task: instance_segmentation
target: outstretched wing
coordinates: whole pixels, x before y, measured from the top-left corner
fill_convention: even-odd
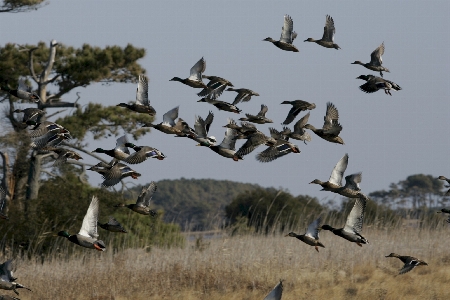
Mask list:
[[[319,229],[322,219],[321,215],[320,217],[315,220],[310,224],[309,225],[306,231],[305,236],[308,236],[317,240],[319,239],[319,232],[318,227]]]
[[[191,68],[190,73],[189,79],[202,82],[202,73],[205,71],[206,67],[206,63],[202,56],[202,58]]]
[[[303,127],[307,124],[309,119],[310,114],[309,112],[298,121],[296,123],[294,126],[294,132],[299,133],[304,133]]]
[[[198,136],[196,137],[205,138],[207,137],[206,125],[204,119],[197,115],[194,125],[195,134]]]
[[[237,134],[236,130],[231,128],[227,128],[226,133],[225,131],[225,136],[223,140],[220,145],[221,148],[223,148],[231,150],[235,150],[235,146],[236,140],[235,138]]]
[[[148,187],[143,187],[141,193],[138,198],[136,202],[136,205],[143,207],[148,207],[150,204],[151,199],[153,195],[157,189],[156,183],[152,181],[149,185]]]
[[[281,279],[280,281],[272,290],[263,300],[281,300],[282,297],[283,287]]]
[[[175,126],[175,119],[179,117],[178,116],[179,106],[178,106],[167,112],[163,115],[163,123],[172,126],[172,127]]]
[[[208,134],[209,130],[210,127],[212,123],[214,118],[214,115],[210,110],[209,113],[206,118],[205,121],[206,134]]]
[[[261,106],[261,110],[260,111],[257,115],[263,117],[265,117],[266,112],[267,114],[268,108],[266,105],[262,104]]]
[[[99,204],[97,196],[93,196],[90,205],[84,218],[82,224],[82,226],[78,234],[86,237],[90,237],[96,239],[98,238],[97,229],[98,216]]]
[[[374,66],[381,66],[382,64],[382,56],[384,53],[385,48],[384,45],[384,41],[382,44],[371,53],[371,59],[370,64]]]
[[[120,223],[113,217],[111,215],[107,224],[109,225],[116,226],[120,225]]]
[[[348,163],[348,154],[346,153],[338,162],[334,168],[329,179],[329,182],[339,186],[342,186],[342,181],[343,175],[347,167]]]
[[[347,188],[357,191],[360,191],[359,183],[361,183],[362,177],[362,173],[360,172],[361,173],[357,173],[349,175],[345,177],[346,183],[344,187]]]
[[[151,105],[150,104],[148,97],[148,78],[144,75],[139,75],[139,80],[137,89],[136,94],[136,102],[141,105],[147,106]]]
[[[344,227],[344,230],[351,233],[359,234],[361,231],[363,226],[363,222],[366,205],[367,197],[364,195],[360,195],[360,198],[357,198],[353,207],[348,216],[347,221]]]
[[[324,31],[322,39],[323,41],[332,42],[334,41],[334,37],[335,31],[334,22],[331,16],[327,15],[326,18],[326,22],[324,27]]]
[[[294,32],[293,31],[293,22],[292,18],[288,15],[285,15],[284,18],[284,24],[282,28],[282,34],[281,32],[280,42],[289,43],[287,44],[292,44],[293,40],[296,38],[297,34]]]
[[[14,260],[10,259],[0,265],[0,281],[4,281],[9,282],[13,281],[12,268],[13,270],[12,261]]]
[[[115,149],[116,149],[124,153],[129,154],[130,154],[129,148],[124,145],[129,142],[126,135],[124,135],[122,136],[116,140],[116,145]]]
[[[405,263],[405,264],[399,272],[399,274],[403,274],[408,272],[415,268],[420,262],[416,260],[412,260],[409,262]]]
[[[333,127],[333,123],[335,123],[338,121],[339,115],[338,111],[334,104],[330,102],[328,102],[327,105],[326,116],[325,114],[324,120],[323,131],[328,130],[332,128]]]

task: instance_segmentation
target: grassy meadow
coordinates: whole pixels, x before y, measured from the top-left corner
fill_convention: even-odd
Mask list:
[[[441,224],[438,229],[423,229],[399,226],[396,230],[364,228],[363,234],[371,243],[360,247],[328,232],[321,232],[321,240],[326,247],[317,252],[311,247],[294,238],[276,234],[268,236],[248,235],[229,237],[224,233],[212,239],[190,239],[183,248],[167,248],[108,250],[103,253],[78,247],[64,240],[51,257],[44,259],[35,257],[30,260],[16,259],[18,282],[31,288],[33,292],[20,289],[20,299],[204,299],[245,300],[261,299],[282,279],[284,283],[283,299],[450,299],[450,291],[447,287],[450,280],[450,252],[447,239],[450,228]],[[405,275],[396,275],[403,264],[399,259],[383,257],[393,252],[403,255],[411,255],[428,262],[429,266],[420,266]],[[13,294],[12,291],[2,291],[3,294]]]

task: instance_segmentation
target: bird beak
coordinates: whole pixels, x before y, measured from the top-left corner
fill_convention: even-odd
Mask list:
[[[437,213],[443,213],[441,211],[437,211]]]
[[[318,227],[317,229],[318,231],[322,230],[322,227]]]
[[[284,236],[287,237],[290,235],[288,234],[286,235]]]
[[[96,244],[94,242],[94,248],[99,251],[104,251],[104,249],[103,249]]]

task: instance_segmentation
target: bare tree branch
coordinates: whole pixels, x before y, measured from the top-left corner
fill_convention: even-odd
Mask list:
[[[78,150],[87,154],[103,162],[108,163],[108,161],[102,158],[95,154],[88,151],[81,147],[79,147],[75,145],[66,143],[67,142],[63,142],[62,145]]]
[[[56,115],[67,110],[68,109],[63,109],[65,110],[60,110],[50,115],[49,115],[46,117],[47,119]]]
[[[59,74],[54,77],[44,82],[43,84],[48,85],[46,84],[52,83],[57,80],[60,76],[60,74]]]
[[[33,59],[33,52],[39,48],[37,47],[33,47],[35,48],[29,49],[29,60],[28,65],[30,72],[31,75],[34,81],[38,84],[39,84],[39,80],[36,75],[34,70]]]
[[[51,108],[55,108],[72,107],[70,108],[74,107],[78,108],[80,105],[76,103],[68,102],[54,102],[50,101],[44,103],[40,102],[39,107],[39,109]]]
[[[58,175],[50,172],[46,170],[41,170],[41,172],[51,176],[54,177],[60,177]]]

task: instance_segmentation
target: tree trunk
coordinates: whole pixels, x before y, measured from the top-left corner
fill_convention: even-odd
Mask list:
[[[42,155],[38,155],[35,150],[31,156],[30,161],[30,165],[28,177],[27,188],[25,207],[25,212],[27,212],[28,208],[28,200],[30,200],[37,199],[39,190],[39,186],[41,170],[42,166]]]

